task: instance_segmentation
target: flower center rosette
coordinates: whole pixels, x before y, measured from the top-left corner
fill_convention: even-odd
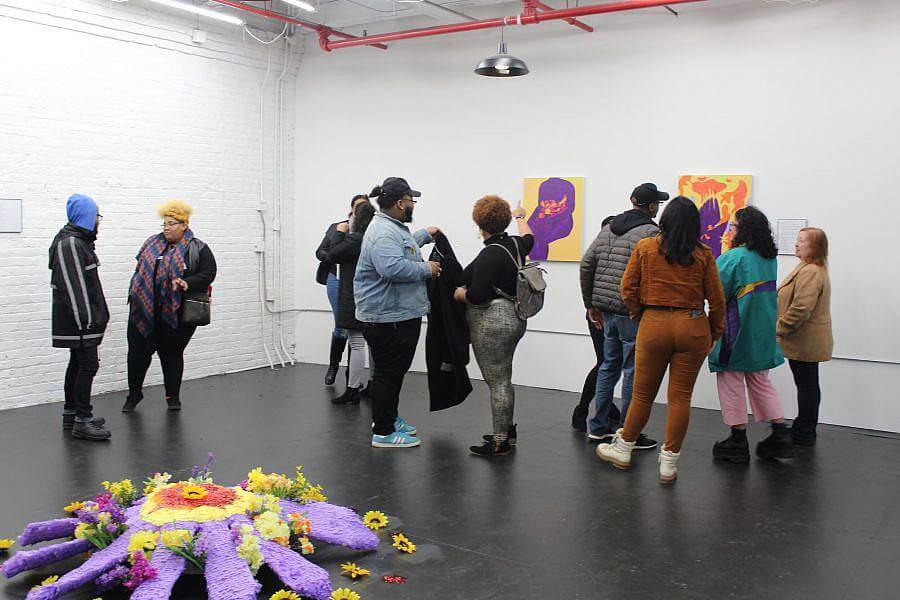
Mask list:
[[[232,488],[210,483],[194,484],[181,482],[162,486],[147,496],[140,510],[140,518],[147,523],[159,526],[181,522],[204,523],[214,521],[224,521],[233,516],[250,513],[258,503],[257,495],[239,488]]]

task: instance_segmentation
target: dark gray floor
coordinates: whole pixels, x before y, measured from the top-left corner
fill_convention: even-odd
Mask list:
[[[96,413],[107,417],[114,436],[109,444],[74,441],[60,432],[60,405],[46,405],[0,412],[0,537],[14,537],[27,522],[58,516],[64,503],[96,493],[98,481],[128,477],[137,480],[158,469],[184,475],[211,450],[217,455],[214,471],[218,482],[239,482],[253,466],[290,473],[297,463],[325,487],[332,501],[364,510],[381,509],[420,547],[416,555],[400,556],[385,543],[376,554],[362,555],[322,545],[313,559],[331,571],[333,584],[355,587],[365,599],[599,599],[692,598],[887,599],[900,597],[900,441],[893,435],[823,426],[817,449],[791,461],[756,462],[743,467],[712,462],[710,446],[725,430],[716,411],[695,410],[675,486],[658,485],[655,452],[638,454],[631,472],[616,471],[596,459],[592,446],[567,423],[576,395],[529,388],[518,389],[519,449],[511,456],[490,460],[470,456],[466,448],[490,428],[485,387],[481,383],[463,406],[438,414],[427,413],[424,376],[409,376],[401,412],[420,428],[423,446],[408,450],[376,450],[369,447],[369,407],[333,407],[328,401],[333,392],[321,386],[322,367],[300,366],[277,372],[261,370],[188,382],[183,390],[184,412],[167,415],[160,390],[153,387],[135,415],[120,414],[123,393],[104,395],[96,400]],[[23,598],[31,586],[58,570],[49,569],[0,583],[3,598]],[[371,582],[351,584],[337,575],[340,563],[349,558],[373,570]],[[205,598],[200,577],[185,577],[177,589],[179,598]],[[647,433],[658,438],[666,409],[657,406]],[[394,573],[409,577],[405,585],[382,583],[381,575]],[[270,575],[261,599],[279,588]],[[750,439],[761,439],[765,429],[755,426]],[[71,598],[89,599],[98,595],[88,590]]]

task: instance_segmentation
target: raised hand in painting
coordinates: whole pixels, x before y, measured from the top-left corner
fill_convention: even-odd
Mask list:
[[[516,206],[511,212],[513,218],[518,219],[523,219],[526,215],[526,211],[522,204],[521,199]]]

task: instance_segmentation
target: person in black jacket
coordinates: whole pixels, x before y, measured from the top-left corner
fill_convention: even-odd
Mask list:
[[[347,223],[339,223],[332,234],[327,255],[328,263],[339,265],[339,292],[336,325],[346,332],[350,349],[347,387],[344,394],[331,401],[336,404],[359,404],[361,398],[362,374],[365,364],[366,343],[363,334],[363,325],[355,318],[356,307],[354,299],[353,280],[364,234],[375,214],[375,207],[366,198],[366,202],[357,202]]]
[[[72,437],[96,441],[108,439],[111,434],[104,426],[106,420],[93,417],[90,398],[93,380],[99,368],[98,348],[102,341],[109,319],[109,312],[98,272],[99,261],[94,249],[101,216],[95,202],[89,196],[74,194],[67,201],[68,222],[56,235],[49,249],[49,268],[51,272],[52,304],[52,347],[69,349],[70,357],[64,384],[63,430],[72,430]]]
[[[534,246],[534,236],[525,218],[525,210],[520,204],[513,212],[505,200],[496,196],[485,196],[476,203],[473,212],[473,219],[480,229],[486,246],[465,270],[463,276],[464,286],[457,289],[455,294],[456,300],[468,303],[466,317],[469,325],[472,347],[481,372],[490,389],[493,424],[493,438],[485,441],[483,445],[469,447],[475,455],[490,456],[507,454],[510,450],[510,438],[516,439],[513,417],[515,396],[511,380],[513,357],[517,345],[525,333],[526,323],[518,317],[514,301],[516,293],[518,271]],[[504,233],[514,216],[517,222],[520,236],[510,236]]]
[[[348,339],[347,333],[338,323],[338,312],[340,289],[337,265],[328,258],[330,248],[334,241],[339,226],[348,224],[347,219],[330,225],[316,251],[316,256],[320,263],[317,269],[316,280],[319,284],[326,285],[328,298],[332,311],[334,320],[330,348],[329,366],[326,372],[324,384],[329,387],[334,384],[340,364]],[[369,203],[368,196],[364,194],[359,194],[352,197],[350,216],[358,204]]]
[[[207,245],[195,237],[189,226],[189,220],[193,210],[187,203],[179,200],[172,200],[158,208],[158,214],[163,218],[162,233],[153,235],[146,240],[136,256],[137,263],[129,291],[129,320],[127,330],[128,352],[127,358],[129,393],[121,412],[132,412],[143,398],[142,387],[154,353],[159,356],[163,373],[167,405],[170,411],[181,410],[180,391],[184,368],[184,350],[197,328],[180,322],[180,311],[184,293],[207,290],[216,277],[217,267],[213,253]]]

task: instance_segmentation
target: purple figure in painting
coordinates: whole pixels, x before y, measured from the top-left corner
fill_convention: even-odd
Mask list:
[[[701,242],[710,248],[717,259],[722,254],[722,240],[728,225],[728,221],[720,223],[721,215],[718,199],[714,197],[710,197],[699,209],[701,224]]]
[[[576,197],[574,184],[562,178],[549,178],[540,184],[538,192],[538,204],[528,221],[534,233],[535,242],[529,257],[534,260],[548,260],[550,243],[567,237],[573,229],[574,225],[573,215],[575,208]]]

